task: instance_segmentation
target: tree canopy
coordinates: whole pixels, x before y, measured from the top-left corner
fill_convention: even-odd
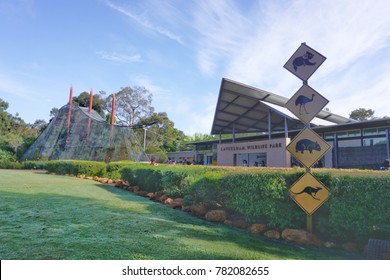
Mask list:
[[[375,111],[371,109],[359,108],[360,109],[356,109],[351,112],[349,117],[352,119],[360,121],[364,121],[369,120],[374,118],[374,115]]]

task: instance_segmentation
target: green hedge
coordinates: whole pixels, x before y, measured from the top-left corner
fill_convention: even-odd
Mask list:
[[[78,160],[63,160],[61,161],[48,161],[46,165],[46,169],[50,172],[55,172],[53,173],[64,175],[64,174],[79,175],[94,176],[103,177],[107,176],[107,171],[106,166],[107,164],[103,162],[84,161]]]
[[[210,206],[217,206],[225,208],[231,213],[244,216],[250,221],[260,221],[268,223],[272,227],[280,230],[287,227],[306,228],[306,215],[296,203],[288,196],[288,190],[295,181],[305,172],[301,169],[243,168],[213,168],[200,166],[163,165],[153,166],[145,163],[121,162],[108,164],[100,162],[76,161],[50,161],[46,162],[23,162],[23,168],[30,168],[45,169],[58,174],[68,174],[117,178],[121,178],[130,184],[139,186],[144,191],[166,194],[172,197],[183,197],[186,204],[203,203]],[[313,227],[314,233],[336,241],[354,241],[364,244],[369,237],[385,239],[390,239],[390,174],[386,172],[363,171],[357,170],[344,171],[330,170],[315,170],[313,175],[330,189],[330,198],[313,215]]]

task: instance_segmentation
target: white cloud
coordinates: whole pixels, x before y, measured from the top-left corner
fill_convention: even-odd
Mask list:
[[[252,3],[252,12],[245,15],[230,1],[215,1],[211,6],[200,5],[196,22],[199,31],[202,37],[199,42],[198,58],[201,70],[207,74],[218,74],[218,70],[223,76],[288,97],[292,96],[300,86],[302,82],[282,67],[303,41],[327,57],[326,61],[309,80],[310,85],[330,100],[329,106],[333,112],[347,116],[351,110],[361,107],[376,109],[384,107],[385,93],[390,84],[388,77],[389,67],[381,68],[377,67],[382,64],[389,65],[390,56],[380,55],[390,48],[390,6],[387,1],[359,1],[349,0],[331,1],[327,0],[313,1],[296,0],[298,1],[263,1],[258,7]],[[376,113],[381,114],[383,109],[377,109]],[[380,57],[386,61],[379,61]]]
[[[101,51],[97,51],[96,54],[101,58],[105,60],[127,63],[140,62],[141,60],[141,55],[139,54],[129,55],[121,54],[114,52],[108,53],[110,52]]]
[[[184,43],[179,35],[176,34],[165,28],[155,24],[150,21],[149,19],[142,15],[137,14],[133,12],[128,8],[125,8],[115,4],[109,1],[106,1],[107,5],[114,10],[121,13],[130,18],[145,28],[161,35],[182,45],[184,45]]]

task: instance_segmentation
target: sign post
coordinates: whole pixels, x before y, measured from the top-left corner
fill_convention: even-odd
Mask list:
[[[321,182],[314,177],[311,172],[311,167],[321,159],[326,152],[332,147],[310,128],[310,122],[326,105],[329,101],[309,86],[307,81],[312,75],[326,59],[325,57],[302,42],[301,45],[286,63],[283,67],[302,80],[303,84],[301,88],[290,98],[286,104],[286,108],[288,109],[306,125],[291,142],[286,148],[307,170],[289,189],[289,193],[292,198],[301,208],[307,215],[307,231],[312,232],[312,214],[328,199],[330,192],[328,188]]]

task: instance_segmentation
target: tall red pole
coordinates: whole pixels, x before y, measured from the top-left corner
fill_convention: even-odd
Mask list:
[[[90,91],[89,108],[88,124],[87,129],[87,143],[89,143],[90,133],[91,117],[92,108],[93,100],[93,92],[91,87]]]
[[[70,92],[68,108],[67,125],[67,137],[66,142],[68,142],[68,137],[70,130],[70,124],[71,112],[72,102],[73,88],[71,84],[70,86]]]
[[[89,112],[90,114],[92,110],[93,98],[93,92],[91,87],[90,91],[90,95],[89,106]]]
[[[112,104],[111,119],[111,125],[115,124],[114,123],[115,117],[114,118],[115,114],[115,108],[116,98],[114,93],[112,99]]]

